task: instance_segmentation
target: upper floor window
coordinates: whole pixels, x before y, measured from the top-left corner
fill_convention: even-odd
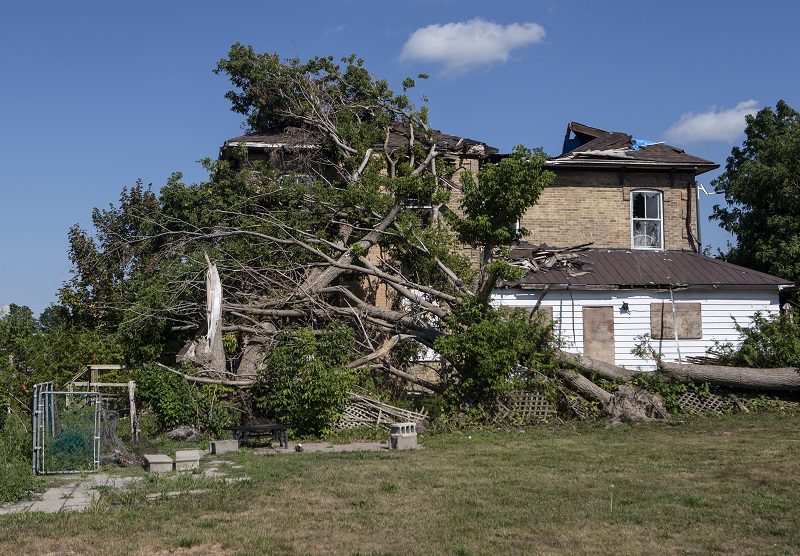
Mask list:
[[[632,227],[632,249],[663,249],[663,226],[662,193],[654,191],[632,191],[631,195]]]

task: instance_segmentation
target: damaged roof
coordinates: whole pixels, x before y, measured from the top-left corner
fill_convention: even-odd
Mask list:
[[[223,150],[244,145],[250,148],[274,148],[303,149],[318,148],[320,143],[318,136],[310,130],[296,127],[287,128],[243,135],[228,139],[223,145]],[[433,129],[432,135],[438,149],[447,153],[465,155],[484,156],[497,153],[498,149],[476,140],[444,133]],[[410,131],[407,125],[396,122],[392,122],[387,145],[389,149],[406,147],[410,138]],[[427,141],[424,130],[415,129],[415,139],[426,145]],[[383,147],[383,141],[381,143],[375,147]]]
[[[682,149],[668,145],[662,142],[653,142],[636,139],[628,133],[605,130],[570,121],[565,138],[563,153],[548,160],[546,167],[642,167],[664,169],[679,169],[692,170],[696,175],[720,167],[716,163],[688,153]]]
[[[794,286],[791,281],[749,269],[689,251],[665,251],[609,249],[590,249],[581,253],[580,260],[577,264],[579,272],[563,270],[530,272],[520,280],[505,282],[498,287],[532,289],[638,289],[657,289],[673,287],[772,288],[784,289]],[[525,258],[535,247],[524,242],[512,248],[510,258]]]

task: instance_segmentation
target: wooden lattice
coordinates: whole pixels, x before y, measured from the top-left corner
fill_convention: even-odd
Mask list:
[[[723,415],[734,408],[734,402],[729,398],[711,394],[700,396],[692,392],[685,392],[678,401],[678,405],[684,413],[715,413],[718,415]]]
[[[537,392],[523,391],[515,391],[510,393],[506,399],[498,404],[498,411],[495,418],[496,422],[503,422],[511,418],[518,419],[524,422],[529,422],[546,421],[553,417],[556,413],[553,405],[545,396]]]
[[[388,429],[390,424],[398,422],[414,422],[419,426],[427,421],[427,414],[424,409],[421,413],[389,405],[364,395],[351,393],[349,401],[337,425],[341,429],[350,429],[368,426],[374,427],[376,426]]]

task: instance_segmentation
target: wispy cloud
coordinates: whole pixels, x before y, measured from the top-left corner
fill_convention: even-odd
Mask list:
[[[745,129],[745,116],[757,112],[759,103],[755,100],[747,100],[738,103],[735,107],[726,109],[718,109],[712,106],[708,111],[700,113],[686,113],[665,132],[666,139],[683,142],[714,141],[724,141],[729,142],[735,140]]]
[[[400,56],[401,60],[411,60],[435,63],[441,65],[445,72],[452,73],[462,72],[477,66],[507,61],[512,50],[543,41],[546,33],[543,27],[536,23],[514,23],[503,25],[480,18],[475,18],[465,22],[434,24],[418,29],[411,34],[404,45]]]
[[[346,27],[344,24],[338,24],[340,25],[326,27],[323,33],[324,35],[328,35],[337,34],[343,31]]]

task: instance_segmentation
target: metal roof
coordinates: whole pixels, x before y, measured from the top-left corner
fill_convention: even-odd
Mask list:
[[[546,287],[553,289],[573,288],[580,289],[617,289],[636,288],[657,289],[675,287],[772,288],[781,289],[794,286],[790,281],[689,251],[623,250],[613,249],[589,249],[581,254],[582,264],[580,270],[589,272],[575,276],[564,270],[530,272],[520,280],[502,283],[499,287],[540,289]],[[512,249],[511,258],[524,258],[525,251],[533,248],[524,244]]]

